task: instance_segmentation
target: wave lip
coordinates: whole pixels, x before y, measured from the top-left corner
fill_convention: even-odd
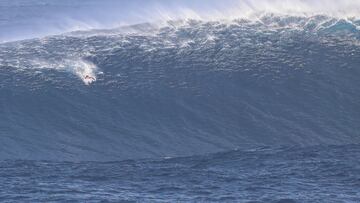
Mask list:
[[[0,30],[6,30],[6,32],[0,32],[0,41],[4,42],[25,39],[40,37],[74,31],[94,29],[110,29],[125,25],[148,22],[161,22],[174,21],[182,19],[192,19],[209,21],[243,19],[252,20],[257,19],[262,15],[274,14],[285,16],[297,16],[308,17],[318,15],[323,15],[341,19],[359,19],[360,15],[360,6],[358,1],[346,0],[341,1],[329,0],[320,0],[316,1],[304,0],[289,0],[285,1],[275,0],[233,0],[215,1],[217,0],[191,2],[178,0],[167,2],[160,2],[156,0],[148,1],[135,0],[130,2],[119,2],[114,0],[98,1],[88,1],[86,2],[78,0],[73,1],[53,2],[46,0],[32,0],[30,1],[4,1],[0,2]]]

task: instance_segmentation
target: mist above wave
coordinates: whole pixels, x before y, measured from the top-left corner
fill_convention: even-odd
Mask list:
[[[148,22],[160,22],[175,21],[181,19],[192,19],[204,21],[229,20],[237,19],[256,20],[260,17],[272,13],[278,15],[287,16],[285,15],[308,17],[316,15],[323,15],[341,19],[352,20],[357,19],[360,15],[360,3],[357,1],[346,0],[342,1],[328,0],[320,0],[316,1],[304,0],[291,0],[283,1],[277,0],[273,1],[267,0],[226,0],[218,1],[214,0],[206,1],[174,0],[176,1],[152,0],[149,1],[139,0],[128,2],[111,0],[99,1],[95,0],[87,1],[66,1],[56,2],[48,0],[33,0],[29,1],[4,1],[0,2],[0,18],[3,19],[0,24],[0,41],[10,41],[44,36],[79,30],[102,29],[110,29],[125,25]]]

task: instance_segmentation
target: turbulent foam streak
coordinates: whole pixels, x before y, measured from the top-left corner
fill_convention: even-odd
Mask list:
[[[36,72],[37,74],[42,73],[42,70],[47,69],[52,70],[63,71],[67,72],[72,73],[77,76],[85,83],[83,84],[89,85],[96,81],[96,75],[98,70],[97,66],[89,61],[79,58],[70,58],[66,59],[54,59],[50,60],[42,59],[32,59],[20,62],[21,61],[17,61],[17,66],[15,67],[19,70],[24,70],[23,68],[29,65],[31,69],[37,70]]]

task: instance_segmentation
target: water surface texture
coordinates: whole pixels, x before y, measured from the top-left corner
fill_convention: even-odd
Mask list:
[[[195,156],[183,158],[176,158],[148,160],[137,160],[105,163],[91,162],[74,163],[70,162],[24,161],[10,161],[0,162],[0,200],[7,202],[17,201],[22,202],[250,202],[298,203],[330,202],[351,202],[355,203],[360,201],[360,166],[359,162],[360,154],[359,145],[348,145],[346,146],[337,146],[302,148],[259,148],[247,151],[233,151],[203,156]]]
[[[250,15],[225,17],[224,12],[211,19],[197,3],[188,3],[194,10],[177,10],[178,0],[165,5],[178,16],[166,16],[160,11],[146,22],[127,13],[111,15],[111,5],[134,9],[140,1],[130,3],[89,1],[85,2],[21,1],[0,1],[0,48],[0,201],[50,202],[54,201],[97,202],[137,201],[228,202],[360,202],[359,152],[360,134],[360,22],[356,16],[357,4],[346,1],[324,5],[324,12],[316,12],[322,6],[306,1],[294,1],[297,13],[288,12],[285,6],[274,9],[282,3],[275,0],[269,12],[259,11],[268,1],[246,1],[238,5],[254,10]],[[162,1],[148,1],[143,7],[154,8]],[[98,10],[94,16],[87,15]]]

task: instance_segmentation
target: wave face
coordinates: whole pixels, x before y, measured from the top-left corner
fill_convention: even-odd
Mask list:
[[[266,15],[255,21],[242,20],[222,21],[169,21],[166,25],[142,24],[111,30],[95,30],[0,44],[0,140],[1,144],[0,159],[93,160],[116,160],[159,157],[187,156],[241,148],[250,148],[260,146],[298,145],[303,146],[360,143],[360,69],[359,22],[322,16],[302,17]]]

